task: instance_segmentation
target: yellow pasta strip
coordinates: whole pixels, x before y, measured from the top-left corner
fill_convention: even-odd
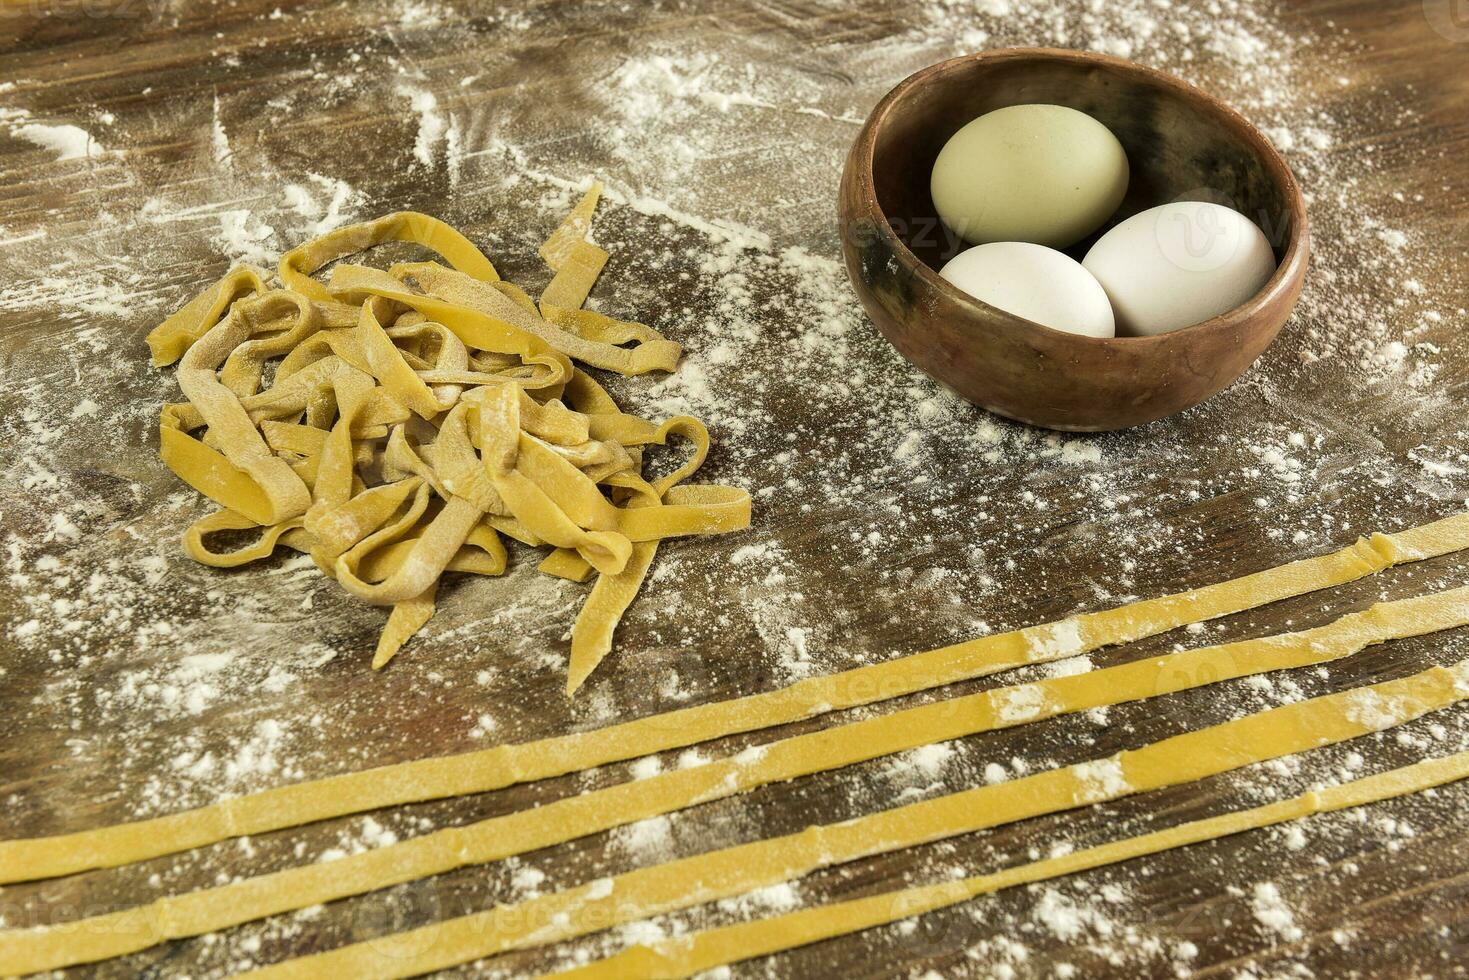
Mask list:
[[[289,352],[326,325],[320,311],[325,308],[319,304],[313,304],[314,315],[310,318],[282,317],[279,332],[269,336],[251,338],[238,345],[229,354],[219,372],[219,381],[242,399],[257,394],[263,377],[265,363],[272,358]],[[263,332],[269,332],[276,324],[265,324]]]
[[[449,328],[467,345],[483,350],[517,354],[527,358],[538,356],[563,365],[565,376],[570,377],[570,361],[539,336],[505,321],[468,307],[452,304],[428,295],[413,292],[389,277],[385,283],[379,276],[365,276],[359,267],[343,266],[334,269],[328,288],[339,298],[361,299],[376,297],[400,303]]]
[[[329,387],[336,403],[338,418],[323,443],[317,477],[312,488],[312,505],[307,514],[308,530],[322,510],[345,506],[353,495],[355,473],[355,448],[353,430],[356,417],[363,411],[374,388],[371,377],[353,368],[333,378]]]
[[[595,181],[573,209],[539,248],[538,254],[554,272],[559,270],[576,244],[584,241],[591,228],[591,222],[603,188],[601,181]]]
[[[459,386],[450,386],[445,398],[430,388],[407,362],[374,313],[372,302],[362,304],[357,334],[371,373],[394,399],[423,418],[430,419],[452,407],[460,392]],[[440,361],[449,371],[465,371],[468,365],[467,352],[462,342],[450,332],[453,343],[447,363]]]
[[[370,583],[357,577],[352,551],[338,558],[334,569],[337,582],[358,597],[375,604],[391,605],[410,600],[422,594],[445,570],[481,519],[482,512],[472,504],[457,496],[450,499],[423,531],[397,571],[381,582]]]
[[[599,576],[573,627],[567,686],[568,695],[574,693],[611,649],[613,633],[623,614],[638,592],[656,555],[657,540],[634,543],[627,565],[617,574]],[[665,501],[677,483],[698,469],[707,455],[709,444],[708,430],[698,420],[688,417],[675,417],[659,428],[654,441],[664,443],[672,433],[677,433],[692,441],[694,452],[685,463],[652,486],[636,477],[626,477],[621,483],[637,492],[629,507],[658,507]],[[576,569],[569,557],[548,566],[550,559],[542,563],[541,571],[563,572],[570,578]],[[684,488],[685,492],[699,488]],[[560,550],[555,554],[570,554]]]
[[[269,446],[278,452],[291,452],[306,456],[320,455],[329,431],[304,425],[264,419],[259,426]],[[388,436],[387,425],[365,423],[364,416],[372,412],[372,406],[370,402],[357,417],[352,428],[353,440],[376,439]],[[360,466],[370,462],[371,455],[359,453],[357,458]]]
[[[372,221],[336,229],[283,255],[279,267],[280,280],[288,288],[319,301],[331,300],[332,296],[322,284],[311,278],[312,274],[335,260],[390,241],[412,242],[431,249],[446,259],[454,268],[489,282],[499,278],[491,262],[469,240],[449,226],[427,215],[414,212],[397,212]]]
[[[537,499],[524,505],[539,515],[555,514],[545,519],[588,531],[615,533],[631,541],[647,541],[692,534],[716,533],[748,525],[750,512],[750,496],[737,488],[720,488],[715,492],[690,494],[691,487],[679,488],[686,492],[669,496],[665,503],[635,508],[615,507],[576,466],[540,441],[521,434],[512,471],[519,479],[517,487],[533,488]],[[544,534],[542,538],[560,546],[575,547],[575,542],[563,542]],[[497,479],[496,485],[504,498],[505,490]],[[535,531],[536,525],[516,512]]]
[[[381,549],[392,546],[396,549],[401,541],[408,540],[412,542],[399,559],[393,560],[390,565],[375,569],[382,577],[372,581],[386,581],[398,575],[409,560],[416,554],[422,555],[422,534],[413,534],[421,519],[428,513],[431,500],[430,484],[426,480],[417,489],[414,496],[402,510],[339,556],[329,569],[330,575],[340,580],[344,568],[351,577],[358,577],[363,564]],[[415,595],[410,588],[404,592],[408,596]],[[388,598],[383,605],[396,601]]]
[[[1028,664],[1043,663],[1126,642],[1359,579],[1394,564],[1427,559],[1469,547],[1469,514],[1461,514],[1391,535],[1376,534],[1344,549],[1201,588],[969,641],[831,675],[811,678],[770,692],[678,710],[599,729],[457,755],[413,761],[281,787],[158,818],[43,838],[0,841],[0,883],[51,877],[142,860],[225,840],[397,804],[483,792],[821,715],[992,674]]]
[[[565,692],[570,696],[581,686],[611,649],[613,633],[623,614],[638,592],[656,555],[657,541],[632,543],[628,559],[621,570],[612,574],[600,573],[573,626],[571,650]]]
[[[393,607],[374,661],[379,668],[432,616],[438,576],[456,568],[488,574],[498,561],[493,551],[472,548],[475,531],[501,530],[530,545],[581,549],[548,565],[573,578],[588,559],[609,576],[623,572],[634,547],[617,529],[581,526],[558,505],[556,481],[571,481],[578,513],[618,514],[592,508],[585,493],[627,501],[622,489],[642,469],[641,445],[656,425],[624,415],[594,381],[577,377],[572,357],[628,374],[675,367],[680,349],[647,327],[577,310],[568,330],[548,323],[525,291],[500,280],[490,261],[457,231],[423,214],[403,212],[330,232],[283,255],[278,272],[285,289],[269,289],[256,269],[235,269],[155,330],[148,338],[160,363],[182,357],[177,377],[188,401],[165,407],[160,419],[160,455],[183,479],[222,505],[230,516],[210,518],[187,533],[186,547],[199,561],[230,568],[268,555],[276,545],[307,549],[321,570],[364,599]],[[635,529],[641,543],[676,534],[721,533],[749,526],[749,497],[744,490],[722,486],[668,498]],[[599,195],[594,187],[549,239],[544,255],[566,254],[548,296],[579,307],[608,257],[585,240]],[[562,462],[533,478],[481,457],[484,428],[477,413],[499,391],[515,411],[494,424],[507,460],[523,435]],[[610,583],[593,591],[590,608],[573,631],[573,656],[584,664],[589,636],[608,637],[637,587],[613,589]],[[384,242],[417,242],[449,262],[401,263],[386,271],[337,261]],[[216,554],[204,545],[208,533],[262,529],[253,544]],[[568,390],[596,406],[596,421],[561,400]],[[406,426],[412,415],[419,446],[409,445]],[[326,284],[312,277],[332,265]],[[613,437],[593,438],[593,424]]]
[[[632,553],[632,543],[626,536],[614,531],[590,530],[579,525],[562,511],[542,486],[522,473],[512,469],[490,474],[496,490],[509,509],[511,515],[523,524],[539,539],[558,548],[571,548],[597,570],[607,574],[616,574],[624,569]]]
[[[589,358],[580,358],[597,366],[605,366],[625,374],[640,374],[652,371],[674,371],[681,355],[681,347],[644,324],[614,319],[593,310],[563,308],[543,299],[540,310],[545,322],[565,336],[576,336],[579,345],[607,351],[600,364]],[[616,351],[623,351],[628,357],[617,357]],[[547,295],[555,296],[548,289]]]
[[[595,570],[572,549],[557,548],[538,564],[538,570],[552,576],[579,583],[586,581],[596,574]]]
[[[571,311],[581,308],[609,258],[607,251],[586,241],[580,241],[573,244],[552,280],[542,294],[540,303],[544,316],[547,305]]]
[[[681,354],[680,346],[646,326],[601,318],[622,328],[585,332],[560,326],[561,321],[576,326],[572,312],[582,312],[593,318],[601,316],[590,311],[565,311],[543,306],[539,312],[533,303],[528,310],[506,294],[503,283],[487,283],[432,263],[394,265],[391,271],[397,277],[410,279],[427,293],[441,300],[474,309],[539,337],[556,350],[581,362],[627,375],[674,370]],[[635,344],[630,349],[620,346],[627,343]]]
[[[180,429],[175,416],[166,407],[159,420],[160,458],[174,473],[201,493],[226,507],[248,517],[255,524],[276,524],[279,507],[253,475],[236,466],[222,454]],[[309,498],[303,483],[301,493]]]
[[[771,743],[754,752],[566,798],[531,809],[428,835],[324,864],[286,870],[75,923],[79,934],[64,942],[50,929],[0,933],[0,972],[15,962],[37,970],[119,955],[171,938],[199,933],[561,843],[599,831],[786,780],[941,741],[1120,702],[1139,700],[1259,672],[1316,664],[1346,656],[1370,644],[1469,623],[1468,588],[1380,605],[1312,630],[1156,657],[1113,668],[998,689],[950,701],[942,701]],[[1334,706],[1364,696],[1360,691],[1290,706],[1123,754],[1118,776],[1141,790],[1201,776],[1185,775],[1207,747],[1219,744],[1221,752],[1271,750],[1250,762],[1288,753],[1369,730]],[[951,819],[976,820],[1037,799],[1052,809],[1065,807],[1079,777],[1060,772],[1005,784],[1019,789],[996,795],[1004,787],[989,787],[949,796]],[[1412,680],[1377,685],[1373,710],[1358,713],[1368,719],[1415,716],[1469,694],[1469,667],[1458,680],[1465,690],[1456,694],[1454,674],[1439,667]],[[1317,722],[1325,739],[1300,744]],[[888,813],[928,813],[928,802]],[[883,826],[902,827],[904,822],[880,813]],[[935,838],[930,836],[893,844],[899,847]],[[1267,716],[1284,720],[1268,724],[1256,720]]]
[[[496,489],[482,461],[477,454],[469,431],[470,405],[462,402],[444,416],[437,439],[430,445],[424,447],[424,455],[431,461],[434,470],[448,492],[472,502],[486,514],[509,515],[509,510]]]
[[[436,580],[422,594],[395,604],[376,648],[372,666],[376,670],[386,665],[409,638],[425,625],[435,612]],[[479,574],[498,575],[504,572],[507,557],[503,545],[493,530],[482,525],[473,529],[445,567],[445,571],[471,571]],[[417,539],[402,539],[369,554],[363,564],[367,566],[366,579],[374,582],[393,577],[415,550]],[[406,485],[416,478],[400,482]]]
[[[281,363],[277,376],[277,383],[267,390],[237,399],[251,420],[263,428],[266,422],[299,416],[305,410],[308,414],[335,406],[333,402],[321,400],[340,378],[370,375],[360,351],[346,336],[322,334],[301,345]],[[364,426],[390,424],[406,420],[409,412],[382,391],[374,390],[373,395],[359,422]],[[175,427],[190,431],[207,423],[197,407],[187,404],[168,406],[166,411],[172,413]],[[295,354],[312,348],[337,350],[350,355],[345,357],[330,354],[305,362],[292,360]]]
[[[419,477],[409,477],[402,480],[374,487],[334,505],[314,506],[306,516],[304,526],[316,541],[319,551],[333,564],[337,557],[389,522],[424,483]]]
[[[501,575],[506,571],[507,556],[504,546],[492,527],[481,525],[476,528],[446,567],[446,571],[452,571],[491,576]],[[412,550],[417,537],[399,539],[375,548],[361,557],[359,563],[359,573],[364,580],[374,582],[383,580],[394,574]]]
[[[434,613],[438,582],[436,578],[420,595],[395,604],[377,644],[371,668],[377,670],[385,666],[409,638],[425,625]]]
[[[550,975],[560,980],[670,980],[903,920],[1012,887],[1049,880],[1316,815],[1353,808],[1414,793],[1469,778],[1469,751],[1435,758],[1261,806],[1188,823],[985,874],[896,890],[697,932],[632,947],[614,956]]]
[[[520,521],[537,537],[557,547],[574,548],[589,563],[604,573],[615,574],[623,570],[631,554],[632,544],[626,537],[613,531],[592,529],[568,516],[551,496],[552,484],[546,480],[538,480],[519,470],[522,450],[543,450],[563,465],[553,479],[590,488],[592,494],[605,503],[605,498],[586,476],[539,440],[522,432],[519,398],[514,390],[490,390],[481,401],[478,409],[480,445],[484,466],[496,492],[514,518]]]
[[[269,556],[285,535],[301,528],[303,519],[298,517],[274,526],[264,528],[248,518],[226,510],[214,513],[194,523],[185,534],[184,541],[186,552],[198,562],[217,567],[235,567]],[[204,542],[204,536],[215,532],[248,530],[260,528],[261,534],[254,544],[229,552],[215,552],[208,549]]]
[[[204,291],[152,330],[145,338],[153,354],[153,363],[158,367],[176,362],[201,337],[220,320],[232,304],[239,298],[265,290],[260,271],[252,267],[244,266],[233,269],[215,284]]]
[[[435,468],[428,465],[419,452],[409,443],[404,426],[398,425],[391,430],[383,458],[385,477],[389,479],[398,479],[409,474],[419,476],[441,498],[447,499],[451,494]]]
[[[304,513],[311,500],[305,486],[288,465],[271,451],[236,395],[217,380],[216,372],[230,352],[256,331],[261,321],[282,307],[293,308],[303,321],[315,319],[309,303],[295,294],[272,291],[232,307],[230,313],[190,347],[181,360],[178,372],[179,385],[218,440],[231,469],[223,473],[215,472],[213,461],[205,458],[202,473],[190,467],[199,463],[199,458],[181,453],[178,446],[163,445],[165,461],[184,479],[227,508],[256,520],[260,524],[272,525]],[[259,493],[243,493],[236,499],[229,496],[240,474],[253,481]]]
[[[828,867],[1018,821],[1200,779],[1389,728],[1469,698],[1469,660],[1449,668],[1435,668],[1404,678],[1279,707],[1092,761],[895,808],[835,824],[812,826],[795,834],[758,841],[645,868],[556,893],[291,960],[248,973],[263,978],[338,976],[377,978],[414,976],[516,949],[542,945],[725,898],[797,878]]]

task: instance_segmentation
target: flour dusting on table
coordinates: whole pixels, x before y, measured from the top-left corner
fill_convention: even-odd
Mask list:
[[[1394,148],[1350,142],[1353,122],[1413,123],[1412,92],[1365,90],[1337,99],[1360,69],[1352,37],[1302,26],[1272,4],[951,0],[836,17],[817,29],[771,5],[761,31],[581,31],[545,71],[511,53],[551,30],[541,7],[469,18],[449,3],[362,4],[351,13],[284,7],[251,29],[317,31],[338,15],[367,23],[360,37],[292,52],[276,86],[233,87],[229,73],[257,56],[248,37],[214,40],[222,84],[140,103],[137,91],[87,105],[17,77],[0,85],[0,129],[65,204],[51,213],[20,205],[0,225],[4,505],[4,683],[27,706],[16,736],[48,759],[47,771],[2,800],[23,834],[69,800],[77,826],[163,813],[238,793],[421,754],[420,740],[462,751],[756,689],[1251,570],[1230,563],[1230,541],[1266,542],[1283,562],[1464,506],[1469,490],[1462,383],[1443,380],[1465,325],[1466,274],[1415,217],[1429,188],[1383,189]],[[675,374],[609,382],[618,403],[649,418],[688,412],[708,419],[717,449],[706,472],[756,494],[754,529],[734,538],[669,544],[623,629],[635,631],[577,703],[528,703],[523,692],[557,686],[580,588],[534,575],[523,553],[507,579],[446,587],[439,618],[381,679],[365,670],[383,612],[345,601],[299,556],[226,575],[191,563],[176,536],[207,508],[156,461],[156,412],[177,389],[148,363],[143,333],[235,262],[273,263],[283,248],[344,223],[395,208],[419,208],[463,228],[515,280],[543,274],[523,261],[593,176],[609,186],[592,235],[615,255],[589,305],[655,325],[688,352]],[[1118,434],[1077,437],[1033,430],[975,410],[910,368],[871,327],[847,284],[834,227],[835,188],[847,149],[869,107],[906,74],[951,55],[1010,44],[1098,49],[1176,73],[1216,93],[1263,126],[1309,193],[1315,255],[1302,302],[1279,340],[1236,386],[1181,418]],[[929,949],[1000,976],[1082,976],[1102,968],[1183,976],[1231,956],[1191,923],[1150,921],[1147,872],[1129,866],[877,930],[872,948]],[[929,748],[808,781],[834,818],[1094,758],[1171,732],[1150,706],[1119,706]],[[1283,761],[1218,781],[1223,802],[1263,802],[1405,758],[1469,745],[1463,713],[1445,713],[1345,748]],[[621,828],[608,838],[607,861],[641,863],[749,838],[778,818],[754,795]],[[841,871],[566,946],[569,964],[631,940],[797,907],[853,885]],[[1209,864],[1209,874],[1236,889],[1218,915],[1253,924],[1266,942],[1292,943],[1315,926],[1289,881],[1255,882]],[[1175,719],[1197,725],[1335,689],[1328,670],[1196,691]],[[1392,825],[1357,827],[1348,813],[1262,839],[1264,851],[1335,855],[1342,828],[1405,847],[1419,808],[1440,814],[1447,803],[1431,798],[1395,805]],[[295,857],[323,860],[463,819],[449,807],[334,824]],[[334,912],[316,910],[188,944],[200,975],[223,975]],[[1146,805],[1055,821],[1032,855],[997,833],[991,863],[1010,863],[1148,828]],[[525,895],[562,886],[557,858],[485,870],[481,891]],[[184,855],[143,881],[161,892],[199,886],[218,855]],[[935,844],[903,871],[914,883],[977,869]],[[619,779],[701,762],[707,754],[611,767]],[[1114,574],[1077,582],[1067,568],[1079,555],[1103,555]],[[1080,770],[1102,795],[1126,786],[1105,762]],[[1251,526],[1217,526],[1221,500],[1247,500]],[[1227,623],[1165,639],[1192,647],[1234,635]],[[1022,681],[1092,669],[1090,657],[1021,672]],[[1034,636],[1048,657],[1072,650],[1077,638],[1054,629]],[[544,112],[546,86],[596,125]],[[1064,941],[1068,959],[1041,964],[1031,949]],[[1362,412],[1343,414],[1326,390],[1356,392]],[[1442,637],[1443,660],[1465,656],[1463,631]],[[1022,695],[1004,708],[1017,722],[1039,709]],[[1393,706],[1362,703],[1362,716],[1387,722]],[[19,899],[0,908],[7,923],[32,913]],[[286,845],[247,841],[280,862]],[[334,735],[357,736],[345,758]]]

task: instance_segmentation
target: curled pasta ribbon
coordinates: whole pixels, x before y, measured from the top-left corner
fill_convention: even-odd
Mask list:
[[[566,690],[569,696],[581,685],[611,649],[614,630],[639,590],[656,555],[657,540],[635,542],[629,562],[622,571],[614,575],[600,574],[573,626],[571,653]],[[694,452],[683,465],[651,485],[629,473],[622,484],[634,492],[628,508],[656,507],[671,503],[675,485],[698,469],[707,455],[709,439],[706,427],[696,419],[685,416],[671,419],[659,427],[652,441],[662,444],[675,432],[687,437],[694,444]],[[716,494],[708,494],[699,502],[729,508],[725,518],[733,523],[748,519],[748,497],[740,499],[736,494],[719,501]],[[573,573],[579,571],[563,551],[553,554],[563,556],[549,569],[543,561],[543,571],[580,581]],[[696,487],[684,487],[679,498],[691,503],[701,497]],[[739,513],[740,508],[745,508],[743,518]]]
[[[586,299],[585,293],[576,299],[573,309],[564,296],[560,306],[548,302],[561,274],[552,283],[539,305],[524,306],[507,288],[506,282],[488,283],[432,263],[398,264],[389,271],[406,284],[412,283],[431,296],[475,310],[536,337],[580,362],[626,375],[675,370],[682,348],[645,325],[614,320],[591,311],[575,309]]]
[[[161,452],[166,463],[192,485],[221,504],[264,525],[273,525],[304,513],[311,501],[307,487],[291,466],[272,451],[237,396],[218,379],[218,369],[233,350],[270,322],[269,315],[283,306],[293,308],[300,320],[309,326],[315,314],[308,300],[298,294],[271,290],[232,306],[228,315],[203,334],[182,356],[177,374],[180,387],[207,428],[218,450],[194,439],[172,421],[176,418],[165,409],[160,430]]]
[[[156,366],[165,366],[178,360],[215,323],[219,320],[236,299],[265,290],[261,271],[249,266],[241,266],[232,270],[215,285],[206,290],[152,330],[146,338]]]
[[[739,530],[750,523],[750,496],[739,488],[685,484],[708,455],[709,433],[699,421],[684,416],[657,423],[628,415],[577,362],[630,375],[675,368],[682,349],[649,327],[581,309],[607,261],[607,253],[585,240],[600,191],[595,185],[541,248],[555,275],[538,301],[498,276],[489,260],[456,231],[427,216],[405,212],[336,230],[285,254],[277,271],[284,288],[272,288],[258,269],[237,268],[155,329],[148,338],[159,364],[176,361],[185,401],[164,406],[160,426],[160,454],[181,477],[224,508],[194,523],[184,536],[185,551],[202,563],[228,569],[266,558],[279,546],[303,552],[347,591],[370,603],[392,607],[371,664],[382,668],[434,614],[443,574],[503,575],[509,561],[502,534],[530,547],[550,547],[540,571],[580,583],[597,577],[572,630],[568,692],[574,691],[610,650],[615,627],[641,587],[663,538]],[[387,270],[337,261],[390,240],[422,245],[449,262],[401,262]],[[666,476],[652,482],[642,475],[644,452],[677,436],[692,448],[686,460]],[[326,283],[311,275],[335,262]]]
[[[371,247],[393,241],[413,243],[431,249],[447,260],[453,267],[478,278],[494,282],[499,277],[490,260],[459,232],[437,219],[415,212],[396,212],[372,221],[339,228],[286,253],[279,262],[279,278],[285,287],[317,300],[328,300],[332,296],[311,275],[336,259],[361,252]]]
[[[624,569],[632,550],[630,539],[614,530],[589,528],[566,513],[552,494],[557,490],[521,469],[522,449],[539,452],[543,447],[550,457],[565,465],[560,476],[580,486],[589,486],[599,500],[606,501],[584,474],[541,441],[521,430],[518,401],[513,391],[507,389],[486,399],[479,410],[481,452],[491,483],[511,514],[541,540],[558,547],[575,549],[586,562],[601,571],[614,574]]]
[[[439,577],[480,520],[481,512],[464,498],[454,497],[432,518],[392,574],[380,582],[369,583],[357,576],[353,567],[369,549],[349,552],[336,560],[335,570],[337,581],[350,592],[373,604],[395,604],[417,597]],[[400,525],[389,529],[401,533],[409,528]],[[375,546],[381,541],[369,539]]]
[[[301,519],[297,518],[264,529],[248,519],[229,511],[218,511],[192,524],[184,536],[185,549],[190,556],[201,563],[224,568],[237,567],[269,556],[278,544],[290,545],[293,540],[304,547],[306,539],[297,533],[302,529]],[[231,551],[219,552],[209,549],[204,538],[212,532],[261,530],[255,542]]]
[[[570,248],[564,261],[542,295],[540,303],[543,313],[546,306],[570,309],[581,308],[610,256],[606,251],[586,241],[577,241]]]
[[[601,181],[594,181],[579,202],[539,248],[538,254],[553,272],[559,271],[573,248],[578,244],[585,241],[590,231],[592,219],[603,188]]]

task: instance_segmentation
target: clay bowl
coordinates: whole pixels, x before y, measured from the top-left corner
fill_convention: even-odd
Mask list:
[[[900,83],[871,111],[848,156],[840,183],[839,208],[844,256],[853,286],[874,323],[908,360],[973,403],[1004,416],[1051,429],[1097,431],[1140,425],[1186,410],[1228,386],[1250,366],[1278,333],[1299,296],[1307,265],[1310,233],[1301,191],[1284,161],[1261,133],[1225,103],[1176,78],[1114,57],[1055,49],[1004,49],[956,58],[923,69]],[[1258,223],[1275,248],[1279,268],[1257,295],[1225,314],[1175,332],[1150,337],[1093,338],[1054,330],[972,299],[940,278],[936,269],[964,247],[939,221],[929,193],[929,174],[940,148],[963,124],[995,108],[1025,103],[1055,103],[1084,111],[1108,126],[1128,151],[1131,186],[1118,212],[1101,231],[1137,212],[1172,200],[1203,199],[1232,206]],[[1080,260],[1096,234],[1066,251]]]

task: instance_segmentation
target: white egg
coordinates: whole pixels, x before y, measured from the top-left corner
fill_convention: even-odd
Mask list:
[[[1110,299],[1120,335],[1156,335],[1196,324],[1232,309],[1256,294],[1268,282],[1276,267],[1275,255],[1266,237],[1252,221],[1233,209],[1208,202],[1175,202],[1148,209],[1125,220],[1106,232],[1091,248],[1081,263],[1101,284]]]
[[[1129,166],[1125,150],[1107,126],[1083,112],[1060,105],[1028,104],[999,108],[970,121],[947,141],[934,162],[929,185],[938,215],[949,228],[969,243],[1027,241],[1058,248],[1068,247],[1098,229],[1116,210],[1129,184]]]
[[[958,254],[941,268],[940,275],[965,293],[988,304],[1053,329],[1095,337],[1115,336],[1113,313],[1106,294],[1095,278],[1073,259],[1054,249],[1027,242],[996,242],[974,246]]]

